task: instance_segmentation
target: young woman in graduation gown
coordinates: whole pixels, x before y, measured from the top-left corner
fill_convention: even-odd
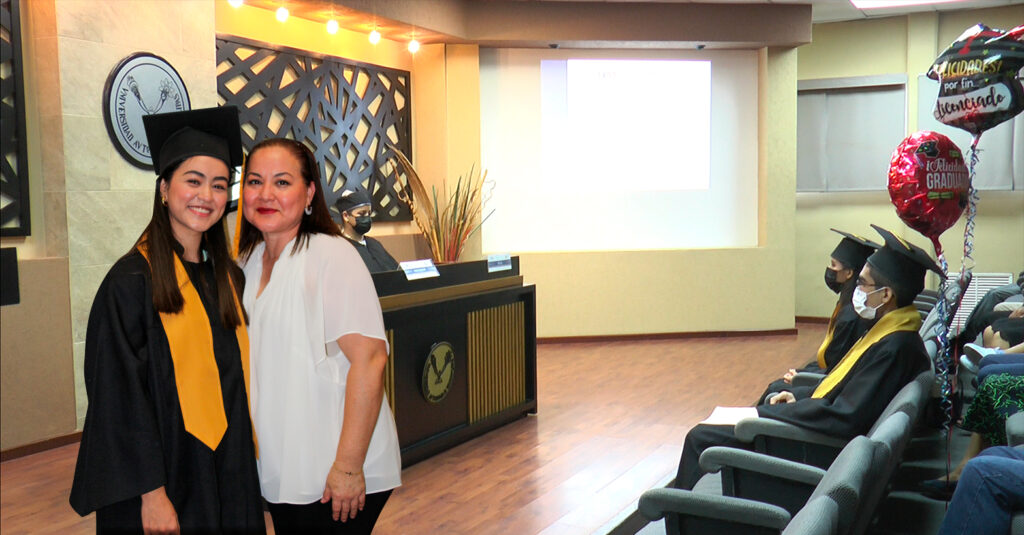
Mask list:
[[[239,259],[246,276],[244,303],[250,318],[252,377],[251,404],[255,430],[260,447],[259,469],[262,490],[270,511],[276,533],[370,533],[392,490],[400,484],[401,464],[396,426],[383,392],[383,377],[388,351],[380,306],[371,277],[355,249],[343,238],[327,211],[314,154],[302,144],[288,139],[271,139],[256,145],[250,153],[243,172],[242,209],[244,220],[239,223]]]
[[[83,516],[95,510],[98,533],[265,533],[247,398],[248,339],[239,297],[245,281],[229,255],[223,220],[233,168],[241,159],[237,109],[230,107],[147,116],[144,121],[158,176],[152,219],[132,249],[114,264],[97,291],[87,327],[84,372],[89,404],[70,497],[71,506]]]

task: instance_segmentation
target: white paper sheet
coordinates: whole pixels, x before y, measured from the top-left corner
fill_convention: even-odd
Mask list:
[[[758,417],[757,409],[753,407],[726,407],[718,406],[713,411],[709,417],[698,423],[712,425],[734,425],[739,421],[745,418],[754,418]]]

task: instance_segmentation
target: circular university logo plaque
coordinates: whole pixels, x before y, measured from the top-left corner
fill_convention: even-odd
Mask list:
[[[103,98],[104,118],[109,135],[114,145],[125,159],[137,167],[151,170],[152,162],[142,120],[143,115],[190,110],[190,102],[186,88],[179,74],[165,59],[149,53],[139,52],[124,58],[111,72],[106,82]]]
[[[440,403],[447,395],[451,387],[454,374],[455,361],[453,345],[446,341],[442,341],[432,346],[423,368],[421,389],[423,397],[430,403]]]

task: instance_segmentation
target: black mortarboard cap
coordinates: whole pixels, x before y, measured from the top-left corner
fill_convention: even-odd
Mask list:
[[[892,232],[872,224],[871,226],[884,238],[885,244],[876,251],[867,261],[873,271],[876,271],[908,294],[917,296],[924,287],[924,276],[926,271],[931,270],[944,279],[942,271],[926,251],[896,236]]]
[[[843,236],[843,238],[833,251],[831,256],[848,268],[852,269],[856,272],[860,271],[868,257],[872,255],[881,245],[871,241],[863,237],[832,228],[831,230]]]
[[[170,166],[182,160],[193,156],[204,155],[220,159],[233,168],[242,164],[242,148],[238,109],[234,106],[219,107],[158,114],[144,115],[143,120],[155,172],[159,176]]]
[[[340,212],[348,212],[358,207],[371,204],[372,200],[368,192],[363,187],[356,187],[344,190],[339,198],[336,202],[336,206]]]

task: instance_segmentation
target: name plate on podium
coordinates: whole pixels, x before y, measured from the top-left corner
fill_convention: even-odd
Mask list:
[[[487,256],[488,273],[502,271],[512,270],[511,254],[492,254]]]
[[[440,274],[430,258],[420,260],[401,262],[400,267],[404,272],[408,281],[440,276]]]

